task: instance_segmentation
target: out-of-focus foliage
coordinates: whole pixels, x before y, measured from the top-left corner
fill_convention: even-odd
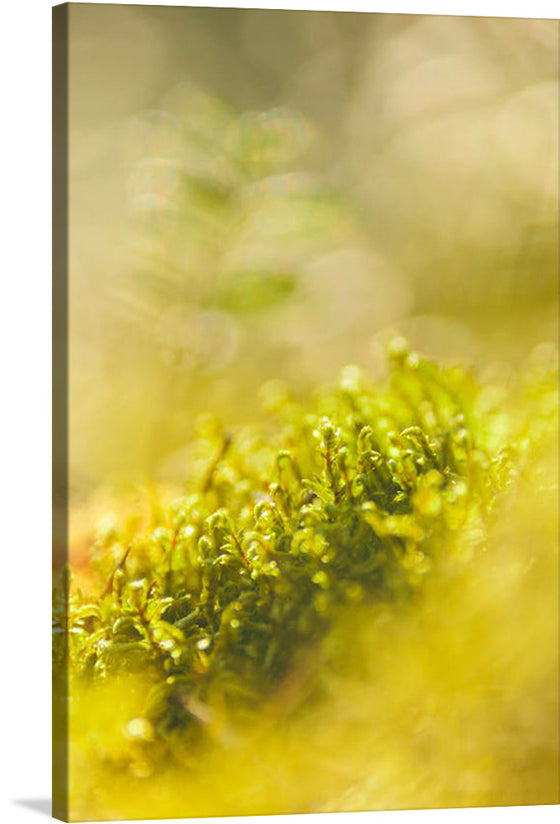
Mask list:
[[[301,116],[284,109],[239,113],[211,95],[191,87],[178,86],[165,98],[166,109],[144,112],[129,120],[126,131],[127,157],[130,171],[126,187],[128,210],[125,237],[129,265],[120,273],[118,285],[112,285],[113,313],[118,320],[117,348],[120,379],[125,385],[117,397],[134,425],[141,407],[144,426],[156,415],[158,420],[152,439],[153,459],[144,462],[144,469],[177,477],[173,460],[161,462],[191,434],[187,425],[200,411],[223,403],[232,406],[232,417],[240,419],[253,392],[269,376],[296,378],[302,349],[312,337],[324,349],[338,347],[337,358],[342,367],[348,330],[367,341],[376,316],[390,322],[406,297],[397,277],[384,296],[384,311],[376,311],[370,274],[388,268],[369,248],[359,221],[343,198],[302,165],[313,141],[312,126]],[[97,450],[99,459],[108,446],[122,450],[110,437],[129,436],[118,427]],[[87,448],[87,438],[80,437],[79,450]]]
[[[129,310],[135,338],[142,338],[160,358],[160,371],[173,370],[184,391],[196,381],[223,375],[226,369],[239,370],[239,381],[247,381],[242,365],[252,352],[254,375],[264,379],[268,366],[282,358],[288,326],[283,306],[309,302],[306,270],[317,257],[330,253],[353,235],[357,243],[357,227],[347,207],[314,175],[301,170],[299,162],[312,140],[310,124],[302,117],[281,109],[238,114],[224,103],[196,89],[178,87],[166,100],[167,110],[144,113],[129,122],[131,170],[128,186],[130,250],[136,264],[122,294],[138,297]],[[240,390],[230,381],[230,394]]]
[[[195,767],[198,751],[218,744],[224,729],[264,718],[311,712],[329,697],[328,678],[337,678],[356,658],[351,648],[329,663],[329,632],[351,612],[385,603],[392,614],[422,603],[426,580],[443,576],[450,583],[485,555],[496,518],[515,492],[518,476],[548,445],[557,425],[557,381],[551,366],[537,363],[529,382],[520,379],[509,389],[481,385],[470,371],[459,367],[445,369],[407,350],[401,338],[393,342],[388,384],[371,386],[356,367],[346,368],[337,391],[321,393],[311,409],[298,406],[278,383],[265,385],[261,397],[277,422],[229,434],[208,418],[202,422],[198,447],[202,470],[185,495],[165,504],[153,500],[148,519],[121,525],[104,520],[93,550],[95,570],[81,580],[85,591],[67,584],[55,598],[55,669],[63,675],[67,666],[84,711],[103,686],[135,675],[136,717],[119,719],[126,733],[119,750],[123,769],[148,776],[177,761]],[[126,738],[141,742],[141,758],[135,745],[127,751]],[[110,765],[112,755],[88,755]]]
[[[235,423],[254,416],[248,401],[269,376],[287,380],[301,396],[316,382],[331,381],[346,362],[358,363],[369,370],[378,366],[375,342],[378,331],[392,325],[434,358],[517,364],[534,344],[557,337],[558,38],[555,21],[372,14],[345,14],[86,5],[71,10],[70,164],[71,372],[71,477],[75,501],[105,481],[135,481],[140,473],[177,481],[182,471],[174,454],[191,435],[197,413],[227,406]]]

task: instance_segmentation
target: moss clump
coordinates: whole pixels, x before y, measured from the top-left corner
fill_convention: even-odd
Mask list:
[[[301,662],[310,662],[330,628],[350,605],[384,602],[399,606],[417,599],[433,570],[464,563],[484,549],[490,523],[526,459],[556,425],[556,379],[551,371],[539,366],[528,383],[520,379],[509,395],[495,387],[481,386],[468,369],[441,367],[410,352],[399,339],[391,346],[388,381],[370,386],[356,367],[346,368],[337,390],[320,394],[312,408],[302,408],[276,383],[263,388],[263,398],[273,417],[271,424],[230,435],[207,422],[198,441],[202,467],[195,488],[164,506],[154,503],[147,523],[105,528],[93,548],[94,568],[85,593],[68,583],[55,595],[55,670],[95,684],[125,673],[142,673],[147,680],[144,710],[136,724],[149,731],[145,738],[159,758],[204,739],[213,706],[230,713],[245,712],[280,694]]]

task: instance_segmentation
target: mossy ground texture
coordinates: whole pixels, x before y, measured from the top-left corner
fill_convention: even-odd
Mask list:
[[[557,379],[551,351],[540,348],[524,374],[491,384],[480,382],[470,368],[441,366],[412,352],[397,338],[390,347],[386,377],[374,384],[356,367],[346,368],[336,389],[318,393],[312,404],[301,406],[279,382],[265,385],[260,396],[269,416],[263,424],[229,432],[211,417],[201,421],[187,487],[172,498],[153,491],[131,515],[102,519],[84,574],[66,569],[54,595],[54,642],[55,694],[69,694],[71,815],[77,818],[240,814],[483,804],[555,803],[558,799],[557,671]]]

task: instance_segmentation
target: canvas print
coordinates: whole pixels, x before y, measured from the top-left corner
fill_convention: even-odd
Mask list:
[[[54,813],[64,821],[558,804],[558,24],[555,20],[65,3],[54,8],[54,182],[53,717]]]

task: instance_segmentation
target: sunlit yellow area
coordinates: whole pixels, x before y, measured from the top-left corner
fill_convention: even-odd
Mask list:
[[[55,741],[68,733],[68,814],[71,820],[175,817],[559,803],[558,677],[558,26],[556,21],[86,4],[69,6],[69,549],[55,544]]]
[[[546,487],[528,481],[519,489],[524,500],[498,524],[486,554],[461,574],[433,581],[422,607],[399,613],[382,608],[350,611],[311,668],[294,675],[294,688],[247,723],[233,725],[222,717],[212,718],[212,745],[202,756],[185,750],[179,765],[152,768],[145,752],[152,746],[152,731],[135,721],[144,711],[143,681],[133,677],[101,686],[93,695],[87,687],[73,687],[70,807],[77,819],[235,815],[497,805],[558,804],[558,622],[557,489],[549,485],[557,470],[548,459],[533,469]],[[305,705],[315,677],[322,681],[327,697]]]

